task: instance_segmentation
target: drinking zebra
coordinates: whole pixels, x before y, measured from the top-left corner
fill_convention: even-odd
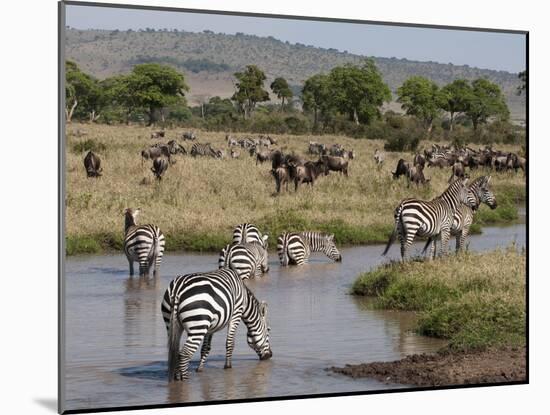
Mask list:
[[[268,237],[267,235],[263,235],[255,225],[250,223],[243,223],[236,226],[233,231],[233,243],[240,243],[242,242],[247,243],[251,243],[256,242],[263,245],[267,248],[267,241]]]
[[[237,272],[242,279],[246,279],[256,277],[260,277],[265,273],[269,271],[267,246],[256,242],[252,243],[235,243],[227,245],[220,253],[219,262],[218,261],[219,268],[227,267]]]
[[[302,265],[308,262],[311,252],[322,252],[331,259],[337,262],[342,261],[342,257],[334,243],[334,235],[315,232],[291,232],[284,233],[277,238],[277,249],[280,261],[283,266],[294,265]]]
[[[473,181],[468,187],[468,204],[462,204],[455,213],[452,226],[450,231],[451,235],[456,237],[456,253],[464,249],[466,240],[469,235],[469,231],[475,213],[481,204],[484,203],[492,209],[497,208],[497,202],[495,196],[489,189],[490,176],[481,176]],[[426,243],[422,253],[425,253],[432,242],[436,243],[434,238],[430,237]]]
[[[257,354],[262,361],[272,357],[269,338],[269,328],[267,322],[267,304],[257,300],[235,271],[225,268],[216,271],[183,275],[177,276],[169,285],[164,295],[161,307],[162,314],[168,333],[168,371],[169,381],[187,379],[189,363],[194,353],[202,342],[201,357],[196,371],[201,372],[211,348],[212,335],[228,326],[226,346],[225,368],[231,368],[231,362],[234,345],[234,337],[241,318],[247,327],[247,343]],[[187,332],[187,339],[180,351],[180,341],[183,331]]]
[[[402,262],[406,259],[408,249],[416,236],[434,237],[440,234],[443,248],[442,253],[447,252],[449,238],[454,216],[456,212],[460,207],[462,203],[468,204],[473,202],[468,200],[468,189],[465,185],[468,179],[458,179],[449,185],[449,187],[438,197],[430,201],[426,201],[415,199],[404,199],[394,211],[395,226],[382,255],[386,255],[397,236],[400,241]],[[432,244],[432,252],[434,247]],[[433,253],[429,257],[433,257]]]
[[[154,270],[153,275],[156,276],[158,272],[163,254],[165,245],[165,238],[163,234],[157,226],[149,224],[143,225],[137,225],[137,217],[141,210],[128,208],[124,210],[125,220],[125,228],[124,251],[128,260],[130,276],[134,276],[134,261],[139,263],[140,276],[148,276],[151,267],[154,263]]]

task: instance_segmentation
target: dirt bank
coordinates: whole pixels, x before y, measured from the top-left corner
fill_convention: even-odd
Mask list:
[[[330,370],[355,378],[368,377],[389,383],[395,383],[422,386],[435,386],[508,382],[526,380],[526,359],[525,348],[492,350],[476,353],[461,353],[443,352],[433,355],[412,355],[398,361],[390,362],[377,362],[355,365],[347,365],[343,368],[331,367]]]

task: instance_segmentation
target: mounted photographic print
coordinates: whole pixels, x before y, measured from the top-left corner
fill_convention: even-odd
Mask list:
[[[60,67],[60,333],[59,412],[66,413],[364,394],[385,391],[412,391],[452,387],[527,383],[527,267],[528,89],[528,32],[290,16],[279,16],[66,1],[59,3]]]

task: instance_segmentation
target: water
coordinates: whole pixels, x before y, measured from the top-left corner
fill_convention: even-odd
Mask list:
[[[411,331],[416,317],[411,313],[375,310],[369,308],[367,299],[348,295],[350,286],[358,274],[388,260],[380,256],[383,246],[362,246],[342,249],[343,263],[335,264],[322,255],[315,255],[308,266],[284,268],[278,266],[275,253],[271,255],[269,274],[260,279],[246,282],[260,300],[267,300],[273,359],[261,362],[246,343],[244,324],[239,327],[232,368],[224,371],[225,331],[214,334],[212,351],[203,373],[194,373],[199,353],[193,358],[189,381],[168,384],[166,376],[166,331],[160,313],[161,298],[170,280],[177,274],[216,269],[218,256],[212,254],[167,254],[163,261],[159,280],[128,279],[127,262],[123,254],[71,257],[66,262],[66,409],[76,409],[189,402],[391,389],[407,386],[382,383],[371,379],[353,379],[327,371],[327,367],[349,363],[397,360],[409,354],[435,351],[445,343],[440,340],[419,336]],[[483,234],[469,238],[469,250],[490,250],[515,243],[518,248],[525,246],[525,224],[512,226],[485,228]],[[390,251],[389,258],[398,258],[399,247],[396,243]],[[414,247],[419,253],[423,242]]]

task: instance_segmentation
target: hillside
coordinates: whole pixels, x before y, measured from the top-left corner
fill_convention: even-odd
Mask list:
[[[268,84],[277,76],[284,76],[297,92],[304,80],[315,73],[327,72],[336,65],[360,62],[366,57],[332,49],[326,49],[280,41],[274,38],[240,34],[234,35],[218,34],[208,31],[202,33],[163,31],[116,31],[67,29],[66,57],[73,60],[85,71],[101,79],[113,75],[130,71],[135,64],[153,61],[172,65],[185,72],[190,87],[189,100],[192,104],[214,95],[226,97],[233,93],[233,73],[248,64],[255,64],[264,70],[268,78]],[[515,92],[519,82],[516,74],[503,71],[487,70],[462,65],[444,64],[433,62],[422,62],[393,58],[374,58],[385,80],[393,92],[410,76],[419,75],[429,78],[440,84],[448,83],[457,78],[473,79],[484,77],[500,85],[506,96],[514,120],[525,120],[525,96],[518,97]]]

